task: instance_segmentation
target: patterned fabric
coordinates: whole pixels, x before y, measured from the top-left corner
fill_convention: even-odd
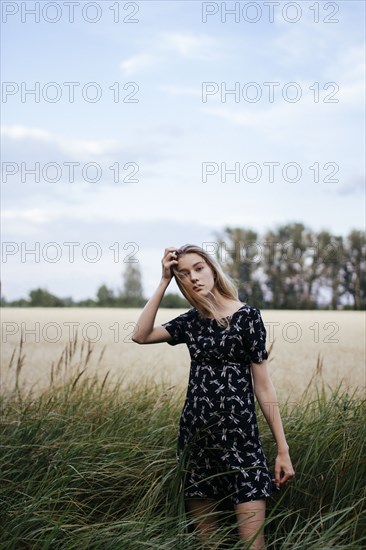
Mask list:
[[[216,320],[202,318],[194,307],[163,325],[172,337],[168,344],[173,345],[185,343],[189,350],[191,361],[189,380],[185,402],[180,417],[176,459],[185,461],[184,497],[189,498],[215,498],[230,497],[235,504],[267,497],[276,489],[259,436],[251,374],[251,362],[260,363],[269,357],[266,348],[266,332],[259,309],[244,304],[232,315],[227,317],[231,322],[228,330],[218,324]]]

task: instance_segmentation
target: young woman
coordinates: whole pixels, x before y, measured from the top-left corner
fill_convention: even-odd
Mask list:
[[[191,359],[190,375],[186,398],[180,420],[176,457],[178,461],[189,453],[189,463],[184,485],[184,495],[187,508],[194,516],[201,540],[205,541],[215,529],[218,501],[222,498],[231,498],[237,518],[239,535],[245,543],[257,533],[252,549],[266,549],[262,524],[265,518],[266,498],[295,475],[291,461],[279,411],[276,393],[267,369],[266,332],[259,309],[240,302],[236,286],[217,261],[200,247],[193,245],[185,245],[179,249],[172,247],[166,248],[162,260],[162,278],[156,291],[147,303],[138,319],[132,340],[140,344],[166,342],[171,345],[185,343],[188,347]],[[166,289],[173,276],[182,293],[193,307],[169,322],[154,326],[155,317]],[[259,436],[253,391],[276,441],[277,449],[274,479],[269,469]]]

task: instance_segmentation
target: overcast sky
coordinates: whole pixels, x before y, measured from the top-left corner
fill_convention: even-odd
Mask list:
[[[101,283],[118,290],[127,261],[137,260],[142,271],[145,296],[150,297],[159,282],[164,247],[213,242],[226,225],[258,230],[259,235],[284,223],[301,222],[315,230],[325,229],[344,236],[352,229],[365,229],[364,80],[365,2],[208,2],[167,0],[143,2],[2,2],[2,293],[8,301],[27,296],[30,289],[42,287],[59,296],[82,299],[94,296]],[[236,6],[237,13],[224,13]]]

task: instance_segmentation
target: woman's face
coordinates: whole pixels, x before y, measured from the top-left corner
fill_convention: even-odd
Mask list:
[[[190,290],[193,294],[198,293],[206,295],[211,291],[212,293],[215,283],[212,269],[200,255],[195,253],[187,253],[178,257],[177,270],[183,278],[183,285]]]

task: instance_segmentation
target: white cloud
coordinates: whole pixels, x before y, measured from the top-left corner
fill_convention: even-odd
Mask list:
[[[290,24],[279,18],[277,24],[281,27],[281,31],[277,35],[271,43],[271,48],[272,54],[275,54],[280,65],[287,68],[295,68],[301,71],[308,63],[313,67],[318,63],[328,63],[334,54],[337,44],[344,44],[341,34],[342,32],[338,25],[326,24],[316,24],[310,19],[303,18],[300,23],[294,24]]]
[[[54,219],[55,215],[54,213],[50,214],[49,210],[35,209],[30,209],[26,210],[5,210],[1,213],[3,218],[9,221],[24,221],[29,222],[32,224],[42,225],[51,221]]]
[[[304,19],[301,25],[290,26],[279,19],[278,23],[282,26],[282,32],[271,42],[271,50],[275,55],[279,65],[286,69],[291,69],[292,77],[287,80],[298,80],[297,74],[304,74],[304,70],[314,74],[312,83],[319,82],[320,89],[329,82],[335,82],[339,87],[339,91],[336,96],[343,105],[364,105],[365,83],[365,58],[364,43],[348,45],[345,41],[345,33],[350,31],[343,28],[341,22],[337,25],[327,24],[316,24],[312,21]],[[325,94],[332,92],[333,88],[329,87]]]
[[[120,147],[115,140],[84,140],[59,137],[52,133],[41,129],[18,125],[10,126],[5,125],[1,127],[1,133],[2,137],[9,138],[13,140],[21,141],[29,139],[36,141],[46,142],[55,146],[65,153],[82,158],[90,158],[90,155],[97,156],[101,156],[110,153]]]
[[[251,129],[277,142],[280,138],[286,143],[291,143],[295,134],[298,143],[309,144],[319,144],[324,148],[324,143],[331,143],[328,137],[347,131],[346,119],[351,107],[363,106],[364,85],[359,72],[361,68],[360,64],[355,64],[359,69],[348,69],[357,76],[353,80],[345,78],[339,81],[339,86],[338,90],[332,86],[325,87],[326,81],[319,82],[319,100],[315,102],[314,80],[297,79],[296,83],[298,87],[300,98],[298,102],[292,102],[284,99],[282,93],[284,89],[281,85],[274,88],[274,103],[268,103],[269,92],[268,87],[260,86],[262,97],[257,103],[250,103],[240,92],[240,103],[235,103],[232,95],[228,95],[225,103],[217,104],[217,100],[222,98],[219,90],[216,95],[208,96],[207,103],[202,106],[202,112],[224,120],[232,125]],[[294,96],[295,88],[288,88],[289,100]],[[355,51],[353,59],[358,59],[359,53]],[[338,103],[328,103],[334,99],[338,99]],[[274,78],[273,81],[281,82],[281,78]],[[346,65],[347,57],[340,63]]]
[[[179,95],[188,96],[201,97],[202,95],[201,86],[196,88],[184,86],[168,85],[164,85],[157,88],[159,89],[159,90],[167,93],[173,95]]]
[[[354,106],[357,101],[363,108],[365,99],[365,57],[364,46],[354,46],[341,51],[338,56],[329,65],[325,73],[329,79],[335,80],[339,83],[340,91],[340,99],[343,103],[347,103]]]
[[[168,50],[174,51],[182,57],[199,59],[204,60],[211,58],[217,54],[212,52],[217,42],[211,36],[205,35],[199,35],[191,33],[164,32],[161,33],[162,43],[162,48]]]
[[[74,153],[81,157],[89,158],[90,155],[97,156],[101,156],[109,154],[118,148],[118,143],[114,140],[103,140],[99,141],[95,140],[85,140],[71,139],[61,139],[57,140],[60,147],[64,152],[69,154]]]
[[[334,193],[332,194],[341,195],[351,195],[355,193],[362,193],[364,196],[365,188],[365,176],[359,175],[353,175],[342,182],[333,189],[330,185],[328,190]]]
[[[128,76],[138,73],[158,64],[160,62],[160,58],[157,55],[145,53],[141,53],[133,56],[125,60],[120,63],[120,67],[123,73]]]
[[[3,227],[3,243],[9,242],[13,242],[14,240],[25,241],[31,238],[37,238],[47,233],[47,226],[50,227],[61,215],[55,208],[53,212],[48,208],[47,210],[38,208],[29,208],[25,207],[24,210],[16,209],[5,209],[2,211]]]
[[[124,60],[120,64],[120,68],[126,76],[143,72],[151,67],[166,63],[171,55],[185,59],[206,60],[218,59],[220,55],[216,40],[209,36],[190,33],[176,32],[161,32],[150,45],[148,52],[140,52]]]
[[[35,140],[49,142],[53,142],[54,138],[50,132],[46,130],[18,125],[14,125],[10,126],[4,124],[1,128],[1,137],[8,137],[14,140],[22,140],[30,138]]]
[[[241,104],[235,103],[232,106],[226,105],[211,107],[202,107],[203,112],[222,119],[235,126],[244,127],[255,130],[254,131],[275,141],[293,139],[294,125],[297,129],[297,135],[300,134],[300,124],[308,125],[309,121],[309,104],[315,105],[308,99],[304,99],[303,103],[294,104],[284,101],[279,91],[280,95],[275,103],[263,107],[258,104],[256,104],[254,109],[252,103],[246,103],[243,99]],[[307,134],[304,138],[308,139]]]
[[[334,63],[331,63],[327,71],[328,75],[334,74],[335,71],[340,74],[341,74],[344,80],[355,81],[364,80],[365,72],[365,53],[364,46],[358,45],[360,46],[353,46],[341,51]]]

